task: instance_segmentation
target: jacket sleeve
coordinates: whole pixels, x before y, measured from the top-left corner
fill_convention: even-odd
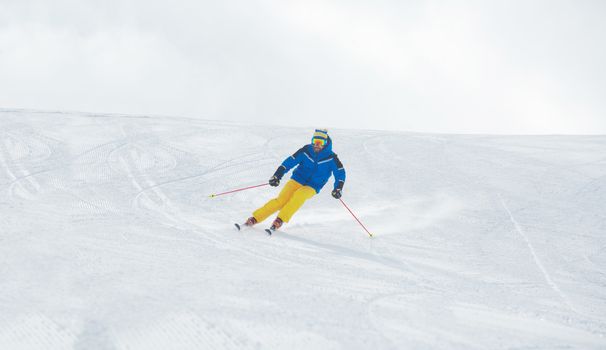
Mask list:
[[[292,155],[285,159],[282,163],[273,175],[280,179],[284,176],[283,175],[299,164],[300,164],[304,155],[306,145],[304,146]]]
[[[333,169],[333,175],[335,179],[334,188],[335,189],[341,189],[342,191],[345,182],[346,176],[346,172],[343,165],[336,155],[335,154],[334,160],[335,166]]]

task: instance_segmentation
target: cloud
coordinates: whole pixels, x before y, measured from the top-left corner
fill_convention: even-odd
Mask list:
[[[208,119],[223,119],[294,125],[411,130],[433,132],[531,133],[606,133],[606,73],[601,62],[606,61],[606,51],[600,37],[606,30],[605,6],[600,2],[482,2],[448,3],[429,1],[406,3],[395,1],[360,2],[342,1],[181,1],[173,4],[165,1],[52,1],[6,1],[0,17],[0,104],[5,107],[82,110],[88,111],[199,116]]]

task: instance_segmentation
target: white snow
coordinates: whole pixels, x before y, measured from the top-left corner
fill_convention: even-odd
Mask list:
[[[332,180],[279,232],[268,238],[260,229],[237,232],[231,227],[280,191],[266,186],[211,199],[210,194],[266,182],[282,160],[308,142],[313,128],[295,128],[174,118],[42,112],[4,109],[0,111],[0,343],[2,349],[569,349],[605,349],[606,341],[606,136],[529,136],[443,135],[338,129],[328,130],[348,173],[343,199],[376,237],[370,239],[340,202],[330,196]]]

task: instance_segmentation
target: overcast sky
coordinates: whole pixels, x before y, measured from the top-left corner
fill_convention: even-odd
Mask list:
[[[309,0],[301,1],[267,0],[204,1],[108,0],[0,0],[0,107],[181,116],[299,126],[318,126],[458,133],[523,133],[606,134],[606,1],[562,1],[544,0],[465,1]]]

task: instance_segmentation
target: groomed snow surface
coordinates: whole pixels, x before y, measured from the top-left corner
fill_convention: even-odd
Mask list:
[[[214,198],[208,195],[266,182],[283,159],[309,141],[314,128],[294,128],[205,121],[193,119],[0,110],[0,349],[535,349],[606,349],[606,136],[467,136],[330,129],[335,149],[348,171],[343,200],[376,237],[370,239],[340,202],[331,197],[332,180],[280,231],[269,237],[260,229],[237,232],[232,228],[280,190],[268,186]]]

